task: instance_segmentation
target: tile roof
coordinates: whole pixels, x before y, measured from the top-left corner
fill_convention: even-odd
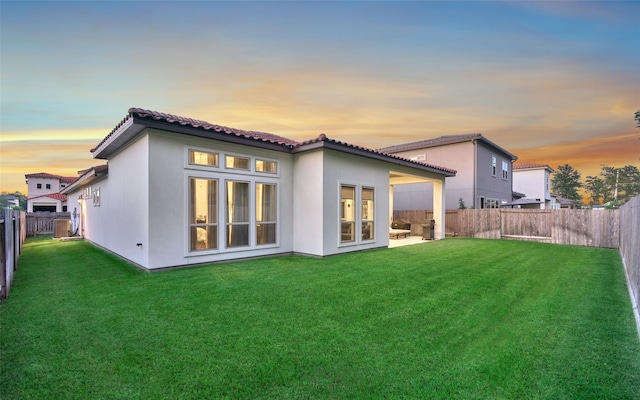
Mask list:
[[[331,143],[348,149],[352,149],[378,156],[400,161],[408,162],[417,166],[424,166],[456,175],[457,171],[456,170],[422,162],[408,159],[379,151],[356,145],[354,145],[329,138],[323,133],[318,136],[317,138],[302,142],[295,148],[303,148],[306,146],[321,142]]]
[[[232,135],[285,146],[296,146],[298,142],[281,136],[265,132],[251,131],[244,130],[213,124],[208,122],[150,110],[135,107],[128,110],[129,115],[122,120],[91,152],[95,151],[122,127],[126,123],[134,118],[147,119],[182,126],[186,126],[210,132],[212,135],[217,133],[220,134]]]
[[[514,164],[513,167],[514,170],[519,169],[528,169],[543,168],[547,168],[553,171],[553,170],[550,166],[546,164],[526,163],[517,163],[519,164]]]
[[[93,167],[84,170],[78,171],[79,176],[70,184],[60,192],[64,194],[74,192],[80,187],[95,180],[100,178],[100,177],[108,175],[108,164],[104,164]]]
[[[489,140],[480,133],[472,133],[470,134],[447,135],[436,138],[417,141],[378,149],[378,151],[385,153],[396,153],[426,148],[435,147],[452,144],[462,143],[475,140],[483,141],[490,146],[495,148],[509,155],[514,161],[517,157]]]
[[[56,200],[65,201],[67,200],[67,196],[63,194],[57,193],[48,193],[50,194],[45,194],[32,197],[31,197],[26,200],[31,200],[39,198],[46,197],[51,198]]]
[[[43,172],[38,172],[40,173],[26,174],[25,177],[28,178],[40,178],[53,179],[57,179],[63,182],[64,183],[66,183],[74,181],[77,177],[66,177],[58,175],[51,174]]]
[[[96,158],[107,158],[110,153],[148,126],[154,127],[207,138],[225,140],[224,136],[231,138],[236,137],[257,141],[256,146],[270,146],[285,152],[299,152],[308,150],[312,147],[319,147],[327,144],[339,150],[405,165],[425,168],[452,176],[456,174],[455,170],[406,159],[379,151],[366,148],[330,139],[323,134],[314,139],[306,141],[301,143],[291,139],[270,133],[254,131],[249,131],[212,124],[208,122],[139,108],[130,108],[126,117],[91,151]],[[162,124],[157,126],[156,122]],[[220,134],[224,135],[221,139]]]

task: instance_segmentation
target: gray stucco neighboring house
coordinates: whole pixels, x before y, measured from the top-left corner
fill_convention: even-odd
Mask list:
[[[516,156],[491,141],[479,133],[450,135],[377,149],[381,152],[394,155],[416,161],[443,166],[457,170],[456,177],[447,179],[445,209],[458,209],[460,198],[467,208],[498,208],[502,204],[512,201],[513,182],[512,177],[512,163],[517,160]],[[394,210],[415,210],[432,208],[432,185],[423,183],[395,185],[393,189],[394,201]]]

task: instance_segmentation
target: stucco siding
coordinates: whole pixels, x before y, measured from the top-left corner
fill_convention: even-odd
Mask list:
[[[323,244],[325,240],[323,222],[325,212],[323,190],[323,176],[325,165],[322,149],[294,155],[294,166],[293,185],[295,189],[293,195],[293,250],[298,253],[319,256],[324,255]]]
[[[219,261],[293,252],[293,240],[292,229],[293,223],[292,158],[290,154],[212,140],[173,134],[155,130],[150,130],[149,186],[150,190],[149,209],[149,236],[150,250],[149,263],[145,267],[151,269]],[[257,246],[253,243],[255,235],[254,223],[250,224],[250,246],[226,248],[225,244],[224,185],[226,180],[249,182],[253,194],[255,183],[269,183],[276,184],[278,189],[277,206],[277,241],[275,245]],[[190,177],[197,178],[214,179],[218,181],[218,248],[210,251],[198,251],[194,252],[189,250],[189,205],[188,184]],[[246,157],[272,160],[278,162],[278,171],[277,175],[261,174],[251,171],[236,171],[223,168],[222,164],[226,154]],[[216,168],[211,168],[189,165],[187,160],[189,148],[218,154],[220,166]],[[251,206],[249,211],[252,222],[255,217],[255,207]]]
[[[389,164],[366,159],[362,157],[346,157],[341,153],[331,150],[324,150],[324,191],[323,195],[324,207],[323,224],[324,228],[323,241],[323,255],[329,255],[354,251],[354,247],[358,249],[365,249],[388,246],[389,238],[389,199],[388,195],[389,183]],[[361,204],[359,195],[362,188],[373,188],[375,195],[374,207],[375,211],[374,240],[361,240],[360,224],[356,223],[356,241],[351,243],[340,243],[340,189],[341,185],[355,186],[357,190],[356,197],[356,215],[361,216]]]
[[[149,139],[147,135],[142,135],[139,139],[132,143],[127,150],[114,155],[109,161],[109,169],[108,178],[99,182],[92,183],[92,188],[100,187],[100,206],[94,207],[90,199],[85,202],[87,221],[84,234],[87,239],[136,263],[144,266],[148,264],[149,238],[149,185],[148,181],[149,161]]]
[[[470,142],[464,142],[442,146],[415,150],[394,154],[401,157],[408,158],[425,155],[424,162],[448,168],[454,169],[458,172],[455,177],[447,178],[446,183],[446,209],[457,209],[459,204],[459,198],[463,198],[466,206],[470,207],[474,206],[474,144]],[[429,183],[417,183],[415,184],[394,185],[394,210],[410,210],[433,209],[433,185]]]

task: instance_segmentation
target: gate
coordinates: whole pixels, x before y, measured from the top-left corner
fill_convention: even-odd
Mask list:
[[[48,235],[53,235],[55,231],[55,220],[65,220],[63,219],[71,220],[71,214],[68,212],[55,213],[57,212],[34,212],[26,214],[26,218],[27,236]]]

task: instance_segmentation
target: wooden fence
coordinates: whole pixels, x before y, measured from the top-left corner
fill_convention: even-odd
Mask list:
[[[447,210],[445,217],[445,232],[447,236],[521,240],[610,248],[618,248],[620,243],[620,223],[619,210],[573,210],[569,209],[555,210],[507,209],[466,209],[464,210]],[[394,219],[401,219],[411,222],[412,235],[421,235],[421,225],[432,219],[432,212],[428,210],[403,210],[394,212]]]
[[[63,212],[59,213],[53,212],[32,212],[26,214],[26,232],[27,236],[48,235],[53,235],[55,230],[55,219],[63,219],[70,220],[72,215],[68,212]]]
[[[0,299],[5,299],[9,292],[12,283],[15,270],[17,269],[18,261],[26,235],[26,221],[24,212],[4,209],[0,209]]]
[[[639,337],[640,335],[640,313],[639,309],[640,303],[640,196],[636,196],[620,208],[620,251],[623,261],[627,278],[628,285],[638,329]]]

